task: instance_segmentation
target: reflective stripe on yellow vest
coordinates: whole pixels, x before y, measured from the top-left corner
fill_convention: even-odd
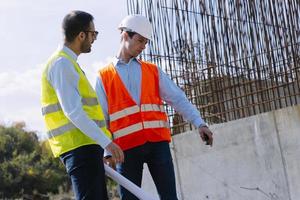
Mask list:
[[[81,100],[83,108],[89,118],[95,121],[95,122],[108,137],[111,138],[111,133],[107,130],[103,113],[97,98],[96,92],[94,91],[86,77],[78,65],[69,55],[62,51],[57,52],[50,58],[42,75],[42,94],[41,98],[42,108],[42,112],[46,126],[47,130],[47,134],[48,140],[50,144],[51,149],[55,157],[57,157],[64,153],[82,146],[90,144],[96,144],[96,142],[83,133],[67,118],[63,112],[58,100],[56,93],[54,89],[49,82],[47,78],[48,73],[49,69],[52,65],[53,60],[54,62],[58,57],[63,57],[69,60],[73,65],[79,76],[78,87],[79,93],[82,98]]]

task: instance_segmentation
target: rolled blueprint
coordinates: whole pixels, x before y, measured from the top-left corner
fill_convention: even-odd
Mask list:
[[[119,184],[121,185],[137,197],[142,200],[158,200],[158,199],[149,194],[144,191],[139,187],[127,179],[116,171],[114,170],[106,164],[104,164],[106,175],[110,177]]]

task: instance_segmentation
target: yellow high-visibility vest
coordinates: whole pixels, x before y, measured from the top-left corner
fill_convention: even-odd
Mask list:
[[[78,87],[79,93],[82,98],[82,102],[83,108],[87,115],[90,119],[94,120],[101,130],[111,139],[111,134],[106,127],[105,118],[97,98],[96,92],[94,91],[86,77],[75,60],[71,58],[68,54],[63,51],[58,51],[51,57],[47,63],[42,75],[42,93],[41,98],[42,110],[42,114],[46,125],[47,133],[47,137],[50,144],[51,149],[55,157],[57,157],[64,153],[82,146],[90,144],[97,144],[95,141],[82,132],[65,116],[58,100],[57,94],[52,86],[49,82],[47,78],[49,69],[52,65],[50,64],[59,57],[63,57],[69,60],[73,65],[75,69],[79,75]]]

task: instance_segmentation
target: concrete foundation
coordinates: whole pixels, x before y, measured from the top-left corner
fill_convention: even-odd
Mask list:
[[[178,195],[179,199],[186,200],[296,200],[300,200],[300,106],[295,106],[242,119],[221,124],[214,125],[210,127],[214,134],[214,145],[212,148],[208,146],[204,145],[196,131],[190,131],[174,136],[171,145],[176,173]],[[152,193],[157,193],[149,173],[145,166],[143,184],[143,188]]]

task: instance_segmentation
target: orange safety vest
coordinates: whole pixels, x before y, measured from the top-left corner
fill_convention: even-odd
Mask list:
[[[134,147],[142,145],[148,141],[153,142],[166,141],[171,142],[171,136],[166,114],[164,110],[163,103],[159,94],[159,87],[158,70],[155,64],[140,61],[141,65],[142,78],[141,83],[141,99],[140,106],[135,103],[123,83],[112,63],[99,71],[107,97],[108,105],[108,112],[110,120],[110,124],[109,129],[112,133],[113,141],[119,145],[124,150],[130,149]]]

